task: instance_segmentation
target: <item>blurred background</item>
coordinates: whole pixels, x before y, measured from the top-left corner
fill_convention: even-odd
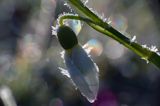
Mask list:
[[[78,36],[79,41],[82,45],[87,44],[87,48],[92,48],[91,52],[91,56],[98,66],[100,70],[100,87],[97,99],[92,105],[87,101],[73,85],[70,79],[61,74],[58,67],[65,67],[61,58],[60,52],[63,51],[55,36],[52,35],[51,26],[56,24],[56,20],[59,15],[64,12],[74,13],[76,12],[70,10],[64,3],[64,0],[0,0],[0,106],[160,106],[160,70],[150,63],[148,64],[143,60],[132,52],[113,40],[97,32],[84,23],[78,25],[75,21],[70,21],[71,27],[81,31]],[[136,34],[136,41],[142,44],[146,44],[149,46],[156,45],[160,50],[160,2],[157,0],[89,0],[87,5],[97,11],[100,15],[102,17],[107,19],[113,27],[131,39]]]

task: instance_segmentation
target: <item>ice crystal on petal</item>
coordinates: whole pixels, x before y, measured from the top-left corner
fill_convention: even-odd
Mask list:
[[[68,70],[64,69],[65,68],[58,67],[59,70],[61,70],[61,73],[69,78],[70,78],[70,73],[69,75]]]
[[[51,26],[52,30],[52,35],[57,35],[57,26],[53,27],[55,26]]]
[[[64,55],[65,51],[61,51],[63,52],[60,52],[61,58],[64,59]]]

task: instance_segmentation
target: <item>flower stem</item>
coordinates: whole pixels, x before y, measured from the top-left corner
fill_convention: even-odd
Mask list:
[[[88,9],[88,7],[83,4],[80,0],[68,0],[71,4],[77,8],[80,12],[84,14],[87,18],[73,15],[65,15],[60,17],[60,24],[63,24],[63,20],[66,19],[71,19],[80,20],[85,22],[93,28],[98,31],[104,34],[105,35],[110,37],[117,41],[121,44],[122,44],[126,47],[134,52],[141,57],[141,58],[146,60],[152,63],[158,67],[160,70],[160,55],[155,52],[150,50],[150,49],[142,47],[141,45],[135,42],[133,42],[128,38],[118,31],[98,17],[98,16]]]
[[[85,4],[84,6],[84,2],[83,4],[81,0],[68,0],[71,4],[72,5],[74,6],[72,7],[76,7],[74,8],[85,16],[89,18],[92,17],[91,20],[97,22],[101,22],[102,20],[95,14],[94,13],[94,12],[89,9]]]

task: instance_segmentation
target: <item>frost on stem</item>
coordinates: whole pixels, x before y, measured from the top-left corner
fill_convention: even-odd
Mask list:
[[[158,48],[157,47],[152,45],[150,48],[150,50],[154,52],[158,52]]]
[[[71,5],[69,5],[69,1],[67,0],[66,0],[64,4],[64,6],[66,6],[71,10],[69,11],[74,12],[74,8],[73,10]],[[88,0],[81,0],[81,2],[85,5],[90,1]]]
[[[107,21],[105,21],[109,24],[113,23],[112,22],[110,18],[111,17],[107,18]]]
[[[82,1],[84,4],[85,5],[90,1],[88,0],[82,0]]]
[[[160,52],[159,54],[158,49],[156,46],[152,45],[150,46],[152,47],[148,47],[146,44],[141,46],[144,48],[150,50],[150,51],[155,53],[160,56]],[[147,57],[142,57],[142,59],[146,60],[147,63],[149,63],[148,58],[149,57],[145,58]]]
[[[73,11],[73,10],[70,5],[66,2],[65,1],[64,6],[67,6],[72,13]]]
[[[152,47],[148,47],[145,43],[145,45],[142,45],[142,47],[147,49],[158,54],[158,48],[156,46],[152,45],[150,46]]]
[[[110,25],[112,22],[111,18],[110,17],[108,18],[106,18],[103,12],[102,15],[99,15],[100,17],[103,21],[104,22],[108,23]]]
[[[136,42],[136,36],[135,35],[131,38],[130,42],[133,43],[131,42]]]
[[[71,28],[76,34],[77,35],[78,35],[82,28],[82,24],[80,20],[68,19],[60,19],[66,16],[79,16],[77,14],[73,14],[67,13],[63,12],[65,13],[60,14],[58,17],[56,26],[51,26],[52,30],[52,35],[57,35],[57,30],[62,24],[67,26]]]

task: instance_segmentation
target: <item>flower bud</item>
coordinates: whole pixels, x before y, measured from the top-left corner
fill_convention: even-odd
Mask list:
[[[61,45],[64,49],[70,49],[74,47],[74,46],[78,44],[78,41],[76,35],[70,27],[63,25],[64,26],[60,26],[57,31],[57,36],[59,41]]]

